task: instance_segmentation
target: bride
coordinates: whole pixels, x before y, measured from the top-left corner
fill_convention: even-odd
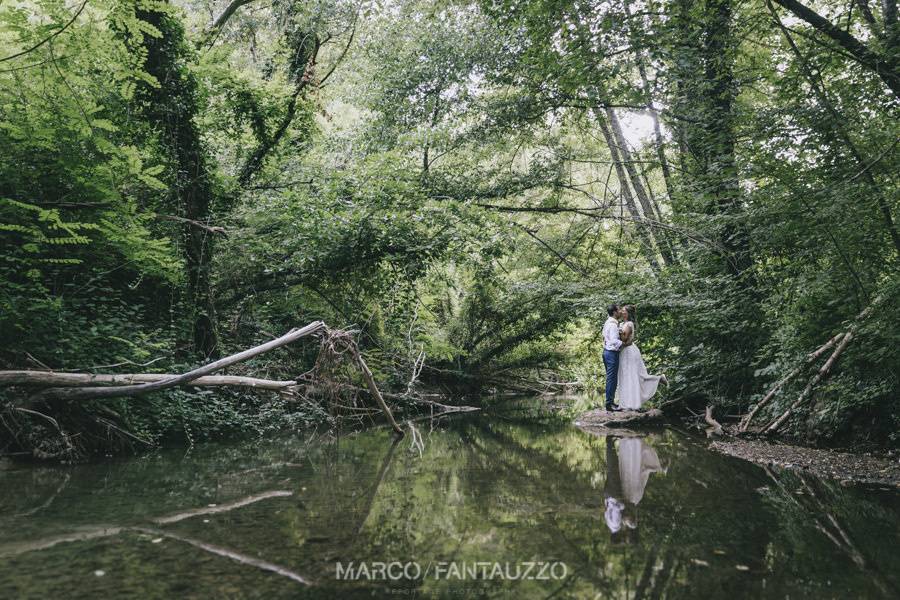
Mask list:
[[[623,343],[619,356],[618,377],[618,406],[623,409],[630,410],[637,410],[656,393],[659,383],[669,384],[665,375],[650,375],[647,370],[640,351],[634,343],[635,329],[635,310],[633,305],[628,305],[621,308],[625,321],[621,329],[620,338]]]

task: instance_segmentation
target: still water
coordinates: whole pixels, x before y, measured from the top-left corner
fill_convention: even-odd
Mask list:
[[[0,474],[0,598],[550,598],[900,598],[900,493],[878,487],[846,487],[805,475],[756,466],[708,452],[705,441],[668,428],[607,437],[581,432],[560,416],[527,414],[489,415],[476,413],[415,422],[419,433],[393,443],[389,430],[375,429],[334,438],[299,434],[235,444],[214,444],[69,467],[4,464]]]

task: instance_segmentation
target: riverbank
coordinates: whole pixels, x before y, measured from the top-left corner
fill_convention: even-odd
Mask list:
[[[791,444],[754,439],[743,439],[728,437],[712,441],[708,446],[713,451],[764,466],[773,466],[811,473],[820,477],[837,480],[843,484],[856,483],[883,485],[900,488],[900,457],[889,454],[880,456],[869,453],[857,453],[805,447]],[[631,411],[609,412],[602,409],[593,409],[580,414],[572,423],[586,432],[606,434],[620,430],[624,435],[634,434],[633,430],[663,425],[666,419],[658,408],[643,412]]]
[[[715,451],[761,465],[774,466],[807,472],[822,477],[839,480],[842,484],[859,483],[887,485],[900,488],[900,459],[895,456],[880,457],[869,454],[858,454],[824,449],[820,449],[749,439],[729,439],[713,441],[709,448]]]

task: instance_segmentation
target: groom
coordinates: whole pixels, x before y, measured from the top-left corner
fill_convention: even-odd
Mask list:
[[[621,310],[618,305],[613,304],[608,307],[608,318],[605,323],[603,329],[604,348],[603,357],[606,375],[605,402],[606,411],[617,411],[622,410],[614,402],[617,386],[617,380],[619,360],[619,351],[622,345],[619,335],[619,324],[617,319],[621,314]]]

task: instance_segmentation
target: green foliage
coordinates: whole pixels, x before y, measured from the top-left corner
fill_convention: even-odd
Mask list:
[[[124,126],[131,83],[144,77],[138,62],[108,23],[140,29],[132,5],[109,2],[84,9],[92,18],[79,18],[50,41],[8,63],[0,75],[0,146],[4,155],[0,161],[0,233],[4,240],[0,277],[0,329],[5,340],[2,363],[20,362],[26,350],[58,365],[69,364],[95,343],[83,328],[85,319],[98,319],[100,326],[126,340],[143,334],[126,330],[137,309],[132,304],[144,290],[177,284],[180,274],[172,240],[166,236],[147,207],[167,188],[157,177],[162,169],[152,147],[138,145]],[[50,23],[25,18],[26,8],[0,10],[6,36],[0,46],[3,54],[11,57],[13,49],[36,44],[71,20],[62,3],[50,2],[33,5],[36,14],[46,16]],[[82,348],[71,342],[83,334],[87,339]],[[106,296],[94,296],[101,288]],[[97,359],[109,352],[99,351]]]
[[[382,386],[402,393],[425,386],[474,397],[487,391],[543,389],[544,381],[579,381],[589,393],[603,386],[598,337],[608,303],[628,301],[638,306],[638,341],[650,369],[669,373],[673,405],[714,406],[729,414],[744,411],[798,362],[876,303],[829,379],[787,425],[790,432],[836,443],[866,435],[885,441],[896,435],[900,315],[896,102],[878,73],[818,40],[819,32],[800,23],[783,30],[770,14],[730,0],[595,3],[537,0],[447,3],[439,0],[363,5],[342,0],[288,1],[238,10],[219,32],[208,32],[206,3],[91,1],[78,16],[60,0],[0,6],[0,306],[0,367],[113,365],[132,372],[148,361],[160,372],[188,368],[198,313],[211,318],[212,352],[234,352],[313,319],[353,328]],[[263,395],[173,393],[140,404],[116,403],[113,418],[97,403],[70,410],[41,406],[70,428],[93,427],[97,448],[119,442],[98,417],[157,441],[173,436],[197,439],[328,417],[320,405],[291,406]],[[289,378],[311,369],[316,351],[304,346],[245,365],[249,374]],[[806,384],[807,371],[783,390],[760,418],[780,415]],[[38,417],[28,422],[33,440],[55,436]],[[851,30],[870,28],[860,10],[842,16]],[[614,137],[617,123],[624,132],[624,147]]]

